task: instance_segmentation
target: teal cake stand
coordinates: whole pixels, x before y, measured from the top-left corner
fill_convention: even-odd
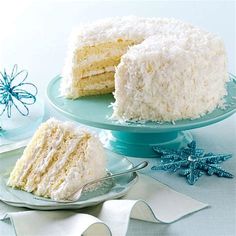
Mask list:
[[[112,108],[110,105],[114,100],[112,94],[84,97],[74,100],[66,99],[59,96],[59,88],[61,77],[57,76],[48,84],[47,93],[50,103],[60,112],[69,118],[80,123],[90,126],[103,129],[100,135],[105,147],[117,153],[128,156],[139,157],[153,157],[156,155],[152,147],[155,146],[159,146],[167,148],[179,148],[192,141],[192,135],[188,130],[205,126],[218,122],[232,115],[236,110],[236,84],[232,81],[228,83],[228,95],[226,98],[226,109],[216,109],[212,112],[198,119],[192,120],[188,119],[176,121],[175,124],[167,122],[163,123],[151,122],[128,122],[120,123],[110,119],[112,112]]]

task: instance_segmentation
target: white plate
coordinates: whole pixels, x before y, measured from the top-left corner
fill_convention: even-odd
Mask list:
[[[21,155],[22,151],[18,150],[10,153],[0,154],[0,200],[10,205],[20,207],[24,207],[32,209],[46,210],[65,209],[77,209],[86,207],[98,204],[106,200],[118,198],[124,195],[136,182],[138,178],[136,173],[131,174],[127,174],[123,176],[115,178],[113,185],[103,187],[99,187],[95,190],[87,193],[82,194],[81,198],[79,201],[72,203],[60,203],[52,202],[44,200],[44,198],[36,199],[36,196],[30,193],[23,191],[14,189],[6,185],[10,173],[14,166],[16,161]],[[128,161],[128,159],[124,157],[106,150],[108,160],[107,164],[107,168],[109,172],[114,173],[129,169],[133,167],[132,163]]]

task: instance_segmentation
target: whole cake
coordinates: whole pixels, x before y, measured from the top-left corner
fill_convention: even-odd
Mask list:
[[[189,24],[173,19],[159,18],[121,17],[102,20],[91,24],[82,25],[72,35],[65,66],[62,74],[63,78],[60,89],[63,96],[74,99],[83,96],[108,93],[114,91],[115,102],[113,106],[113,113],[112,118],[118,120],[137,120],[170,121],[187,118],[196,118],[212,111],[223,103],[223,98],[227,93],[225,85],[228,80],[226,61],[226,55],[223,42],[219,37]]]
[[[81,186],[88,182],[106,176],[106,160],[104,150],[98,138],[89,132],[78,128],[73,123],[64,122],[64,123],[54,119],[50,119],[41,125],[24,151],[22,157],[17,162],[11,173],[7,184],[12,187],[24,190],[28,192],[32,192],[36,195],[50,198],[56,200],[64,200],[69,198],[74,193],[81,188]]]

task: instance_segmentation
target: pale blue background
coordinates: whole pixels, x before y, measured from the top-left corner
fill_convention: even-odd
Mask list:
[[[73,1],[19,1],[15,0],[11,6],[11,1],[1,1],[0,6],[0,27],[1,31],[0,36],[0,67],[7,67],[15,63],[19,64],[30,71],[32,79],[37,81],[44,89],[44,84],[54,76],[61,72],[66,52],[69,33],[70,33],[72,28],[83,22],[87,22],[101,18],[114,16],[131,15],[145,16],[166,17],[172,17],[184,20],[216,33],[223,38],[227,50],[229,61],[229,71],[235,73],[236,57],[236,13],[235,9],[236,5],[234,1],[129,1],[85,1],[81,2]]]
[[[67,46],[67,39],[72,28],[82,22],[90,21],[108,16],[135,15],[143,16],[174,17],[187,21],[219,34],[224,40],[229,60],[229,71],[235,73],[236,37],[236,14],[234,1],[156,1],[108,2],[44,1],[1,1],[0,6],[0,68],[7,67],[17,63],[29,71],[29,78],[38,85],[41,94],[43,97],[48,81],[60,72],[63,65]],[[187,185],[184,179],[166,173],[147,170],[149,174],[178,191],[210,204],[211,208],[199,212],[170,225],[156,224],[132,221],[128,235],[167,235],[230,236],[236,235],[236,184],[235,179],[222,179],[215,177],[203,178],[194,186]],[[193,134],[199,145],[209,151],[235,154],[233,158],[222,165],[236,176],[236,115],[222,122],[205,128],[193,130]],[[12,235],[13,231],[9,225],[0,223],[0,235]],[[48,115],[63,118],[48,105]],[[135,163],[140,160],[132,159]]]

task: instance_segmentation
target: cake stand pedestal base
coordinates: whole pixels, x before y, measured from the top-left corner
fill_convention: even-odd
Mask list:
[[[186,146],[186,144],[191,142],[194,139],[189,131],[180,131],[160,133],[140,133],[117,131],[103,131],[100,133],[100,137],[105,147],[110,150],[119,154],[127,156],[138,157],[156,157],[157,155],[153,149],[154,146],[158,146],[162,148],[175,149],[182,148],[180,147]]]

